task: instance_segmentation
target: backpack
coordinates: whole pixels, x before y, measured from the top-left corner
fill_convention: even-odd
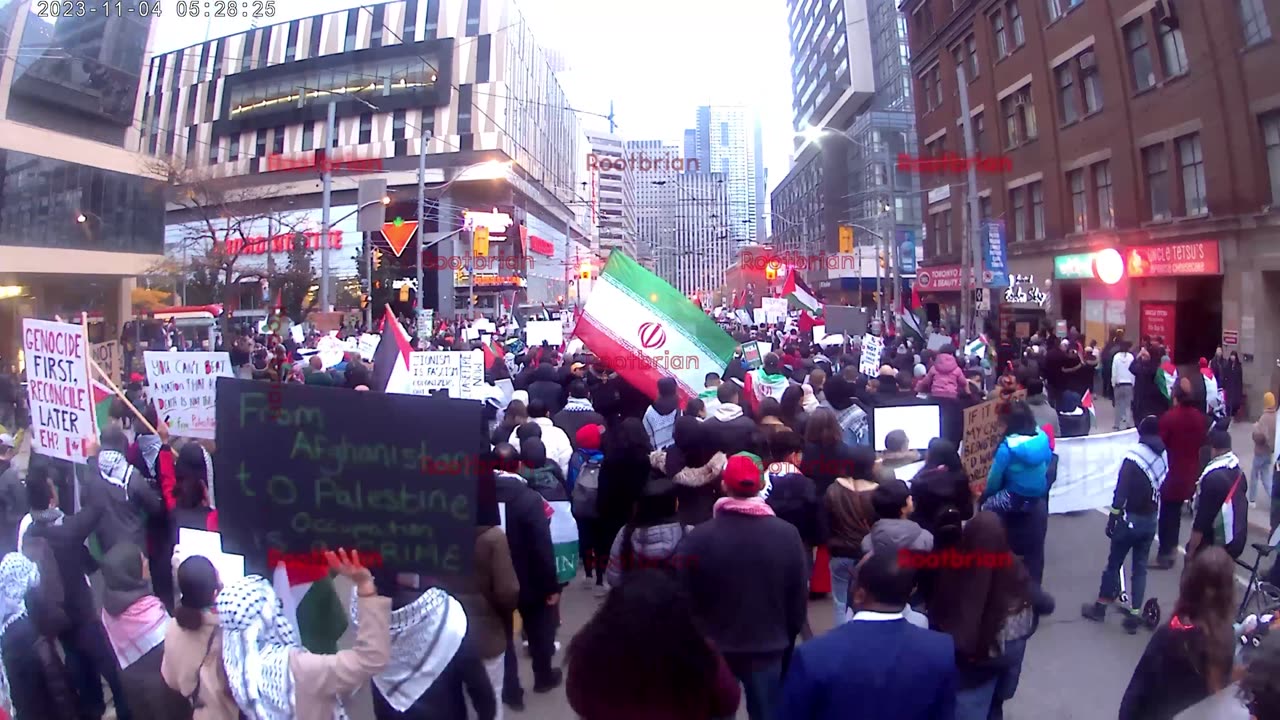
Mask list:
[[[599,517],[598,505],[599,485],[600,461],[596,459],[588,459],[583,464],[576,477],[571,496],[572,513],[575,517],[585,519],[594,519]]]

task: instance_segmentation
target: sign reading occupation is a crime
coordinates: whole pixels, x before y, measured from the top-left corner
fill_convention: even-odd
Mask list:
[[[268,550],[303,554],[319,549],[353,548],[377,558],[382,569],[444,577],[466,575],[473,567],[477,486],[480,454],[486,450],[481,402],[377,393],[360,393],[338,388],[220,378],[217,387],[217,447],[214,472],[224,551],[244,555],[250,571],[265,569]]]
[[[97,437],[92,389],[89,381],[88,356],[91,351],[83,325],[28,319],[23,320],[23,346],[31,412],[31,447],[35,452],[46,456],[85,464],[84,439]]]
[[[228,352],[162,352],[148,351],[143,354],[149,386],[148,393],[155,405],[158,417],[166,422],[172,434],[180,437],[214,439],[216,416],[216,382],[218,377],[232,377],[233,373]]]

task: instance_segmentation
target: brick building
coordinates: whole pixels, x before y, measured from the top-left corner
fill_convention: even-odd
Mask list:
[[[978,174],[981,215],[1005,223],[1012,288],[993,293],[1001,302],[999,320],[1061,317],[1101,343],[1112,328],[1125,326],[1129,337],[1163,334],[1173,346],[1176,363],[1191,363],[1221,346],[1242,356],[1249,410],[1255,413],[1263,390],[1276,387],[1280,285],[1280,78],[1280,48],[1271,37],[1280,27],[1280,0],[904,0],[899,6],[907,19],[921,156],[965,155],[957,65],[963,63],[979,156],[1007,156],[1011,170]],[[916,283],[927,300],[944,307],[958,302],[960,245],[968,236],[964,174],[926,176],[921,186],[926,196],[925,264]],[[1098,257],[1125,268],[1120,281],[1109,286],[1098,279]]]

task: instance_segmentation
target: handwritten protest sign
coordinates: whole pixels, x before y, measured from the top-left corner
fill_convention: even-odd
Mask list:
[[[764,312],[768,322],[773,323],[781,321],[787,317],[788,304],[786,298],[761,298],[761,308]]]
[[[1007,403],[1003,400],[998,399],[987,401],[964,410],[964,431],[961,449],[962,461],[971,484],[984,487],[996,452],[1004,436],[1005,428],[1000,411],[1002,405]],[[1014,396],[1014,401],[1025,398],[1025,391],[1018,391]]]
[[[358,351],[361,358],[367,361],[372,360],[378,344],[381,338],[378,334],[365,333],[360,336],[358,343]]]
[[[345,357],[346,348],[342,341],[333,335],[327,335],[320,338],[317,343],[317,351],[325,369],[332,368],[342,362]]]
[[[121,347],[119,341],[111,341],[91,345],[91,356],[97,365],[108,378],[117,383],[128,379],[121,377],[123,366]]]
[[[233,376],[228,352],[160,352],[150,351],[143,354],[149,385],[149,395],[155,405],[158,417],[168,423],[171,434],[181,437],[211,439],[215,438],[216,378]]]
[[[872,377],[876,376],[880,366],[880,362],[884,349],[884,342],[882,338],[868,333],[863,335],[861,343],[861,352],[859,364],[859,371],[865,375]]]
[[[482,351],[466,352],[433,351],[411,353],[409,364],[409,394],[426,396],[446,389],[450,397],[462,399],[482,399],[484,395],[484,361]]]
[[[550,346],[559,347],[563,342],[563,324],[559,321],[529,321],[526,325],[526,343],[531,348],[540,347],[544,341]]]
[[[465,576],[473,567],[479,458],[486,447],[482,404],[440,397],[426,398],[295,384],[272,384],[221,377],[217,386],[217,448],[214,471],[223,552],[245,555],[248,572],[264,570],[269,552],[306,553],[319,549],[353,548],[380,558],[385,570],[440,576]]]
[[[91,349],[83,327],[79,325],[30,319],[23,319],[23,348],[26,366],[32,426],[32,449],[42,455],[83,464],[85,460],[84,438],[97,438],[92,389],[90,385],[87,360]]]

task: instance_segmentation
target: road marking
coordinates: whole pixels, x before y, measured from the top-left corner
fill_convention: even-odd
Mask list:
[[[1249,584],[1247,579],[1233,573],[1233,575],[1238,585],[1243,588],[1248,588]],[[1095,511],[1101,514],[1110,516],[1110,513],[1108,510],[1100,508],[1095,508]],[[1180,545],[1176,548],[1179,554],[1185,557],[1186,553],[1185,547]]]

